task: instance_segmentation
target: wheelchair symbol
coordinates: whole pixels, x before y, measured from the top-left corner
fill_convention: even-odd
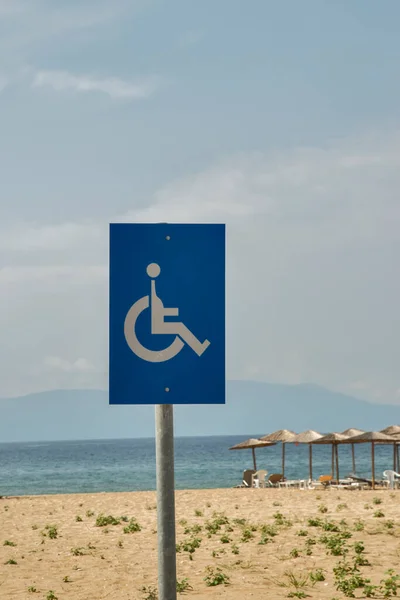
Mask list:
[[[155,279],[159,276],[161,270],[159,264],[153,263],[148,265],[146,271],[151,279],[151,295],[142,297],[132,305],[126,316],[124,324],[124,333],[126,341],[131,350],[140,358],[149,362],[165,362],[175,357],[183,348],[186,342],[199,357],[203,354],[211,343],[206,339],[202,344],[187,327],[182,322],[176,321],[165,321],[165,317],[175,317],[179,316],[179,308],[165,308],[161,299],[157,296]],[[176,335],[175,339],[166,349],[159,351],[150,350],[141,344],[136,335],[135,329],[137,320],[140,314],[148,308],[151,310],[151,333],[154,335]]]

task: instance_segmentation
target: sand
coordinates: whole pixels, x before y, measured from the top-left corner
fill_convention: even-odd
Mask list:
[[[300,591],[310,598],[331,600],[346,597],[335,589],[332,569],[342,557],[328,554],[325,545],[319,542],[322,535],[333,535],[317,527],[309,527],[309,517],[338,522],[344,519],[352,536],[347,542],[350,548],[359,540],[365,543],[365,556],[372,566],[360,567],[361,574],[378,584],[388,567],[400,571],[400,528],[399,509],[400,491],[311,491],[264,489],[226,489],[219,490],[178,491],[176,495],[177,525],[177,542],[197,538],[202,539],[191,560],[187,551],[177,553],[178,580],[187,579],[192,588],[177,597],[244,599],[268,598],[272,600],[286,598],[292,592]],[[100,600],[104,599],[135,600],[156,598],[150,592],[157,584],[156,496],[151,492],[135,492],[6,498],[0,499],[0,600],[19,599]],[[96,526],[96,517],[102,513],[106,515],[135,517],[142,528],[136,533],[123,533],[127,523],[102,527]],[[325,580],[303,587],[283,587],[290,575],[307,574],[321,568]],[[277,535],[264,545],[260,545],[262,524],[273,525],[277,520],[275,513],[280,513],[293,524],[278,526]],[[218,568],[229,578],[229,583],[208,587],[205,581],[207,567]],[[209,538],[204,527],[206,522],[215,520],[215,511],[224,513],[230,521]],[[200,533],[185,534],[184,529],[197,525],[203,527]],[[306,539],[314,537],[318,542],[310,547],[311,555],[306,554]],[[364,530],[356,531],[353,524],[360,518],[364,523]],[[50,539],[48,526],[57,526],[57,537]],[[234,519],[245,519],[249,522],[244,526]],[[298,536],[299,529],[307,531],[307,536]],[[318,512],[321,505],[327,507],[327,512]],[[243,541],[243,536],[254,535],[247,542]],[[222,536],[227,536],[230,541],[222,544]],[[358,590],[355,597],[363,597],[362,590]],[[373,516],[380,510],[385,516]],[[6,540],[16,545],[3,545]],[[5,564],[11,559],[18,564]],[[374,498],[383,501],[375,505]]]

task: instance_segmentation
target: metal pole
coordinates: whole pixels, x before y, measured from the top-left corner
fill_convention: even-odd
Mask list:
[[[336,463],[336,475],[337,485],[339,485],[339,466],[338,449],[338,443],[334,444],[335,449]]]
[[[158,566],[159,600],[176,600],[177,596],[176,587],[176,552],[175,519],[174,474],[174,449],[173,426],[173,405],[157,405],[155,410],[156,422],[156,459],[157,493],[158,541]]]
[[[282,477],[286,476],[285,475],[285,444],[286,443],[282,442]]]
[[[375,489],[375,450],[374,441],[372,441],[371,446],[371,451],[372,471],[372,489]]]
[[[256,459],[255,452],[254,446],[252,449],[253,461],[254,470],[257,471]]]

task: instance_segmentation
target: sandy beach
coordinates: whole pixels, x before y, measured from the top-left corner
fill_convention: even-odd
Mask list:
[[[371,580],[372,585],[379,584],[388,568],[400,572],[400,529],[399,508],[400,492],[378,491],[225,489],[217,490],[177,491],[176,498],[178,551],[177,556],[178,579],[186,590],[179,597],[235,599],[305,597],[328,600],[347,597],[336,586],[341,577],[332,571],[346,553],[348,564],[353,565],[356,557],[360,557],[360,575]],[[157,577],[156,495],[152,492],[91,494],[6,498],[0,499],[0,599],[98,600],[114,598],[120,600],[154,600]],[[106,524],[101,515],[115,517],[115,524]],[[362,587],[355,590],[355,597],[365,597]]]

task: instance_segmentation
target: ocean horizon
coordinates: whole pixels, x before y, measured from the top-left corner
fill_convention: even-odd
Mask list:
[[[155,439],[149,438],[22,442],[0,443],[0,496],[139,491],[156,490]],[[231,446],[251,437],[260,437],[263,433],[238,435],[190,437],[175,437],[175,489],[209,489],[233,487],[241,482],[243,469],[253,468],[252,450],[229,451]],[[287,478],[308,478],[309,466],[308,444],[286,444],[285,474]],[[269,474],[282,472],[281,445],[256,449],[257,468],[267,470]],[[313,477],[331,473],[331,445],[313,445]],[[375,476],[380,479],[384,470],[393,468],[393,445],[377,445],[375,449]],[[368,443],[355,445],[356,461],[356,471],[359,476],[371,477],[371,449]],[[344,476],[352,471],[351,445],[339,445],[340,476]]]

